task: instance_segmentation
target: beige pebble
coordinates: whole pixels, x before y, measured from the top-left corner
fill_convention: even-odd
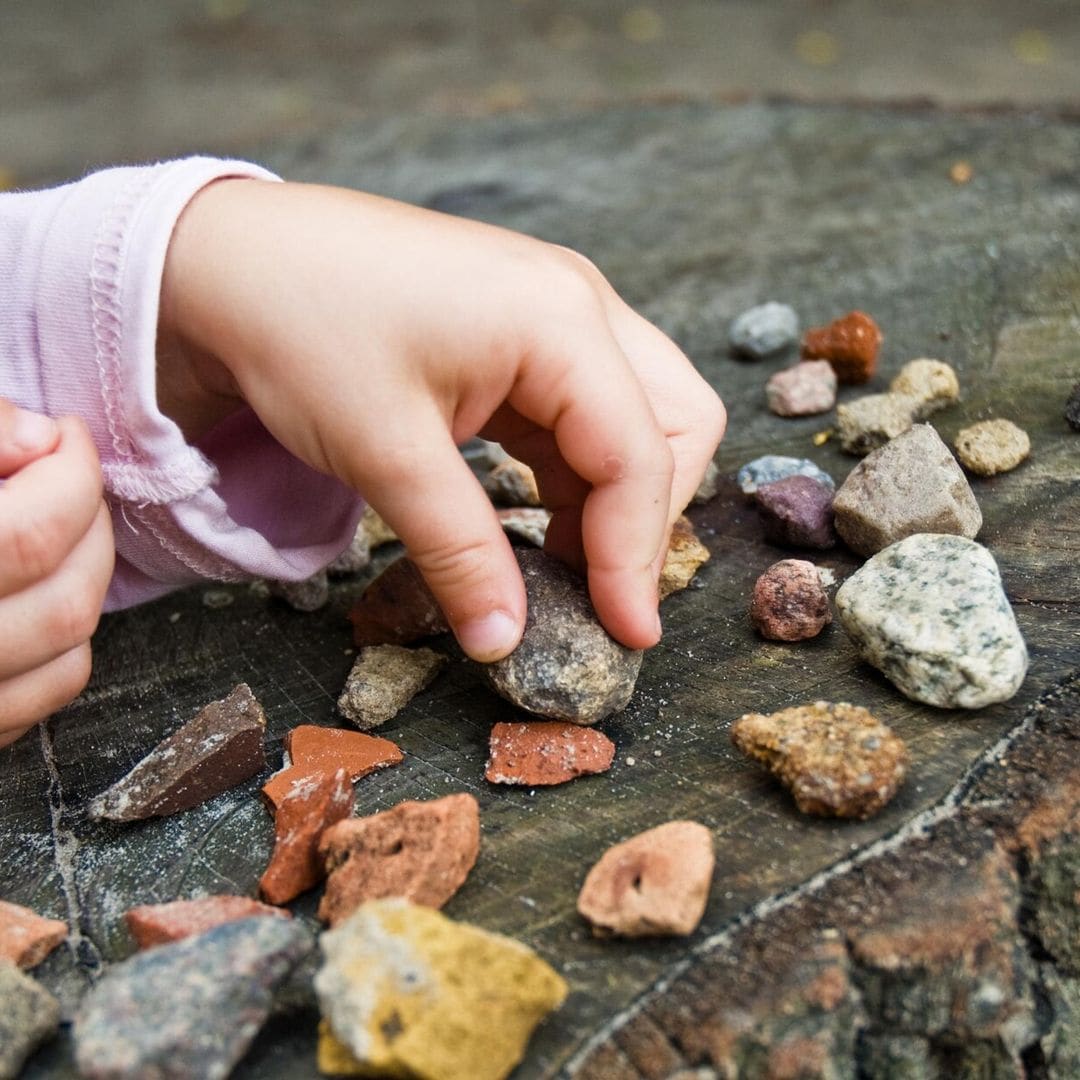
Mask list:
[[[916,400],[899,394],[888,393],[868,395],[837,406],[838,432],[842,448],[848,453],[864,455],[884,445],[889,441],[909,430],[914,424],[917,405]]]
[[[961,464],[969,471],[981,476],[989,476],[1015,469],[1029,454],[1031,446],[1029,437],[1025,431],[1007,419],[993,419],[979,422],[962,430],[957,434],[954,444]]]
[[[919,358],[906,363],[890,384],[889,391],[916,401],[915,418],[922,419],[934,412],[958,401],[960,389],[958,378],[953,368],[939,359]]]

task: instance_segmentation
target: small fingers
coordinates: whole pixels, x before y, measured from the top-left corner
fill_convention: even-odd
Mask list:
[[[60,429],[56,422],[49,417],[23,409],[4,399],[0,399],[0,477],[9,477],[18,470],[37,458],[54,450],[60,438]]]
[[[91,649],[89,643],[84,642],[40,667],[0,683],[0,747],[10,744],[39,722],[45,719],[74,699],[85,687],[91,675]]]

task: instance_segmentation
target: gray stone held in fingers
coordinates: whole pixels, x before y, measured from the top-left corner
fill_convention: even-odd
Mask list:
[[[60,1018],[60,1007],[57,1001],[43,986],[12,963],[0,960],[0,1078],[13,1078],[18,1076],[27,1060],[34,1050],[57,1031]]]
[[[834,599],[840,622],[864,659],[876,667],[908,697],[938,707],[975,709],[1011,698],[1022,684],[1028,665],[1027,651],[993,557],[984,547],[962,536],[917,533],[882,550],[843,583]]]

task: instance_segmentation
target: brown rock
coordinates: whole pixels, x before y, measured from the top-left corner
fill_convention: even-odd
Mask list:
[[[0,961],[9,961],[24,969],[34,967],[68,937],[68,925],[62,921],[46,918],[20,905],[0,900]]]
[[[662,600],[673,593],[686,588],[694,578],[699,567],[710,559],[710,552],[698,538],[691,522],[684,516],[680,516],[673,525],[667,554],[659,577],[658,588],[659,599]]]
[[[360,646],[387,644],[405,645],[422,638],[446,632],[450,626],[414,563],[404,556],[392,563],[367,587],[348,615],[353,625],[353,641]]]
[[[540,786],[560,784],[580,776],[605,772],[611,766],[615,749],[614,743],[598,730],[558,721],[495,723],[490,734],[489,755],[485,776],[492,783]]]
[[[278,804],[274,820],[276,837],[271,860],[260,880],[260,894],[271,904],[283,904],[316,885],[324,876],[324,866],[318,851],[318,843],[323,832],[332,825],[350,816],[353,809],[353,790],[347,769],[340,768],[335,771],[317,771],[309,774],[307,779],[295,783],[289,792]]]
[[[826,549],[835,546],[837,538],[833,523],[833,491],[824,484],[808,476],[793,475],[758,487],[754,495],[766,537],[770,542],[783,546],[803,548]]]
[[[915,421],[919,402],[914,398],[896,393],[867,395],[839,405],[837,409],[837,428],[842,449],[851,454],[863,456],[884,445],[890,440],[911,429]]]
[[[479,848],[479,810],[476,798],[464,792],[429,801],[404,801],[390,810],[362,818],[341,821],[325,831],[318,847],[329,877],[319,909],[319,917],[334,927],[365,901],[397,896],[428,907],[439,908],[459,889],[475,862]]]
[[[807,330],[802,341],[802,355],[804,359],[827,359],[833,367],[841,383],[857,384],[867,382],[874,373],[878,353],[883,337],[880,329],[870,316],[860,311],[853,311],[827,325]]]
[[[756,630],[766,639],[784,641],[797,641],[813,638],[833,620],[828,598],[816,567],[808,561],[789,559],[772,564],[756,581],[750,607],[750,619]]]
[[[979,422],[963,429],[957,435],[954,443],[960,463],[971,472],[981,476],[991,476],[1014,469],[1029,455],[1031,447],[1030,438],[1025,431],[1007,419],[993,419]]]
[[[127,928],[140,949],[166,944],[199,934],[224,923],[259,915],[285,917],[292,917],[288,911],[262,903],[249,897],[234,895],[217,895],[193,899],[137,906],[128,910],[124,917]]]
[[[247,684],[240,683],[225,699],[208,704],[190,721],[160,743],[123,778],[88,804],[89,817],[99,820],[130,821],[156,816],[166,816],[198,805],[260,772],[266,765],[264,745],[265,714]]]
[[[418,693],[431,683],[447,662],[446,656],[425,648],[410,649],[395,645],[382,645],[363,648],[355,661],[338,702],[339,711],[363,732],[378,727],[392,718]]]
[[[764,764],[793,793],[799,811],[808,814],[865,819],[880,811],[896,793],[906,774],[908,755],[903,741],[865,709],[845,703],[820,702],[786,709],[770,715],[747,713],[732,725],[731,736],[737,748]]]
[[[594,935],[632,937],[691,934],[704,914],[714,865],[712,835],[705,826],[689,821],[673,821],[646,831],[608,849],[588,873],[578,898],[577,910],[591,923]]]
[[[533,470],[522,462],[512,458],[508,458],[495,466],[483,479],[482,483],[492,501],[498,504],[517,507],[538,507],[542,504]]]

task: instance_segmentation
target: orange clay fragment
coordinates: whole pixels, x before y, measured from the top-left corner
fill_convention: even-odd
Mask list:
[[[494,724],[489,737],[489,756],[485,777],[491,783],[543,786],[564,783],[579,776],[604,772],[611,766],[615,749],[614,743],[600,731],[567,722],[553,720]]]
[[[225,923],[259,915],[282,917],[291,917],[289,912],[262,903],[249,897],[227,894],[139,906],[129,909],[124,916],[128,930],[140,949],[166,944],[203,933]]]
[[[24,969],[33,968],[68,937],[68,925],[62,921],[45,918],[27,908],[10,902],[0,901],[0,961],[7,960]]]
[[[882,331],[870,316],[860,311],[853,311],[823,327],[810,328],[804,334],[801,353],[803,359],[824,359],[830,363],[841,383],[854,384],[867,382],[874,373],[878,352],[883,339]]]

